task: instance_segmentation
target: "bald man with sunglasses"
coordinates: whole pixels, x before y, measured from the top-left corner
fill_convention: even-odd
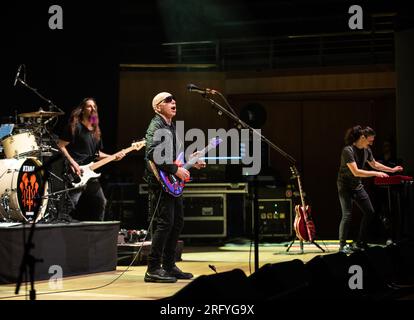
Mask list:
[[[175,99],[173,95],[167,92],[161,92],[153,98],[152,104],[155,114],[146,132],[146,148],[145,157],[146,163],[145,178],[149,187],[149,218],[154,218],[150,227],[152,242],[151,249],[148,258],[148,268],[144,278],[144,282],[171,283],[175,282],[179,279],[189,279],[194,278],[192,274],[180,270],[175,263],[175,256],[177,243],[184,224],[182,196],[175,197],[164,191],[151,170],[151,163],[155,164],[157,170],[161,170],[169,174],[172,174],[182,180],[186,180],[190,178],[190,172],[186,169],[175,164],[174,161],[177,155],[177,150],[181,151],[184,146],[176,133],[175,123],[172,120],[176,115],[177,108]],[[198,169],[205,166],[204,161],[200,161],[193,166]],[[161,152],[166,157],[163,159],[158,159]],[[162,135],[163,139],[157,139]]]

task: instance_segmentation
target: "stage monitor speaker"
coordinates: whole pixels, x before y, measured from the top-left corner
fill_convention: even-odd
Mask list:
[[[345,254],[338,252],[337,253],[316,256],[306,263],[306,267],[310,275],[310,285],[314,294],[324,298],[329,298],[333,296],[343,297],[346,291],[348,285],[349,275],[348,271],[350,265],[349,260]]]
[[[272,264],[266,264],[257,271],[248,277],[248,282],[251,288],[254,288],[256,292],[260,295],[260,300],[275,300],[284,298],[290,296],[297,296],[307,290],[309,283],[309,275],[302,260],[296,259],[293,260]]]
[[[232,301],[236,302],[245,301],[249,301],[257,299],[257,294],[249,288],[246,275],[241,269],[235,269],[230,271],[208,275],[201,275],[187,285],[172,296],[166,299],[175,302],[184,302],[188,303],[195,302],[204,303],[212,301],[222,302],[225,301]]]

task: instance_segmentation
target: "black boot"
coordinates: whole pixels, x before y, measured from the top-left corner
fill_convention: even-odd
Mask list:
[[[347,254],[350,254],[354,252],[354,251],[351,245],[349,244],[341,244],[339,249],[339,253],[340,252]]]
[[[165,270],[168,274],[169,275],[176,278],[177,279],[189,279],[193,278],[193,274],[192,273],[184,272],[181,270],[175,265],[172,267],[165,267]]]
[[[152,270],[148,269],[146,273],[145,274],[144,281],[147,282],[166,283],[175,283],[177,280],[177,278],[168,274],[165,270],[161,268],[156,268],[158,269]]]

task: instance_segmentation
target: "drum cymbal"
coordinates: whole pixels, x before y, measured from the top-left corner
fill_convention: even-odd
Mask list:
[[[21,117],[25,117],[27,118],[36,117],[48,117],[59,116],[64,114],[63,112],[59,112],[45,111],[41,110],[39,111],[32,112],[26,113],[22,113],[17,116]]]

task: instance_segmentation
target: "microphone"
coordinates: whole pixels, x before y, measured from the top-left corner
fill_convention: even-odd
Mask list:
[[[15,87],[17,83],[17,81],[19,78],[22,67],[22,66],[21,64],[18,68],[18,70],[15,78],[14,85]]]
[[[209,263],[208,267],[214,271],[216,274],[217,272],[216,267],[214,265],[210,265]]]
[[[190,92],[195,92],[199,93],[203,95],[205,95],[209,93],[212,94],[216,94],[217,92],[217,91],[212,89],[206,88],[205,89],[197,87],[197,86],[193,84],[189,84],[188,83],[187,88]]]

